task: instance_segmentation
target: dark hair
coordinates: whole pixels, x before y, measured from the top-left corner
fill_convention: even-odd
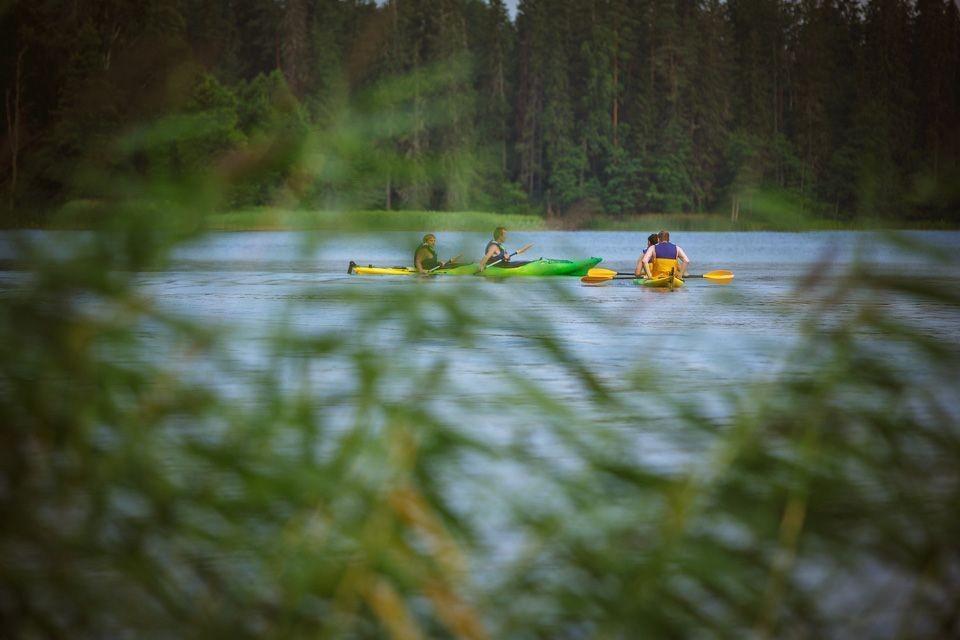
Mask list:
[[[654,233],[649,235],[647,239],[648,243],[648,246],[655,244],[657,244],[659,240],[659,235],[656,233]]]
[[[500,235],[506,231],[506,227],[501,226],[497,226],[499,227],[496,227],[493,234],[493,238],[496,240]]]

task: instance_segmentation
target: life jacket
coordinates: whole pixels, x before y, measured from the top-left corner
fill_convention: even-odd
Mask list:
[[[429,252],[430,256],[421,260],[421,264],[423,268],[429,270],[435,268],[440,264],[438,260],[436,251],[428,244],[424,242],[416,249],[414,256],[414,265],[416,265],[416,258],[421,249],[425,249]]]
[[[506,260],[507,256],[506,252],[502,244],[492,239],[486,246],[483,254],[486,255],[492,244],[498,248],[499,252],[490,257],[487,263],[488,266],[498,261],[502,262]]]
[[[654,278],[660,275],[668,274],[678,266],[677,254],[679,250],[675,244],[668,242],[661,242],[654,246],[655,255],[651,265],[651,271]]]

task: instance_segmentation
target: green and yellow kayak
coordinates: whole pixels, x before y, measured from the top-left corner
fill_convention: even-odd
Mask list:
[[[479,275],[495,278],[526,276],[585,276],[589,269],[601,262],[602,258],[593,257],[581,260],[565,260],[541,258],[537,260],[502,264],[487,267],[481,275],[478,263],[472,263],[433,270],[430,275]],[[362,266],[351,262],[347,273],[359,275],[388,275],[393,276],[408,275],[419,275],[414,267],[398,266],[394,267]]]
[[[684,282],[681,278],[671,273],[647,279],[645,278],[638,278],[634,280],[635,284],[648,287],[661,288],[667,288],[674,289],[683,286]]]

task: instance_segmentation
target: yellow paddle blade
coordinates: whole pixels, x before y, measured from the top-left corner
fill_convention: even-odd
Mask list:
[[[610,281],[614,278],[612,275],[608,276],[599,275],[601,276],[589,275],[589,271],[588,275],[581,277],[580,280],[582,283],[592,285],[605,283]]]
[[[728,283],[732,281],[734,277],[733,272],[728,270],[715,270],[710,272],[703,274],[703,278],[719,283]]]
[[[595,267],[588,270],[587,276],[594,277],[612,277],[617,275],[616,271],[604,268]]]

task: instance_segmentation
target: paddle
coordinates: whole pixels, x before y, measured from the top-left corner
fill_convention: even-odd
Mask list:
[[[516,255],[523,253],[529,249],[534,245],[532,244],[527,244],[523,246],[515,252],[508,254],[511,258]],[[497,264],[498,264],[504,260],[501,259],[486,265],[485,268],[488,268]]]
[[[425,274],[429,274],[439,269],[444,267],[448,267],[461,257],[462,257],[462,254],[459,254],[453,258],[430,269]]]
[[[608,269],[600,268],[594,268],[589,270],[587,275],[581,278],[581,282],[585,284],[596,284],[607,281],[617,279],[633,279],[637,278],[633,274],[613,271]],[[682,279],[695,278],[702,278],[719,283],[729,283],[734,277],[733,272],[728,270],[716,270],[703,274],[686,274]]]

